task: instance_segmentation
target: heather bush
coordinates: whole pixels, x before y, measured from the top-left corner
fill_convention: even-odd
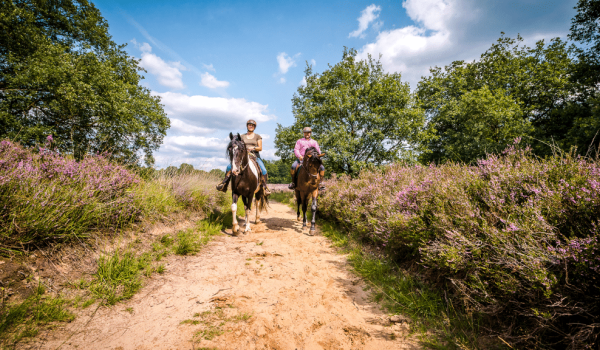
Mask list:
[[[599,332],[597,325],[600,314],[600,247],[598,243],[600,210],[600,165],[598,161],[561,153],[545,159],[535,158],[528,147],[520,148],[517,141],[500,155],[490,155],[473,167],[452,163],[428,166],[395,164],[379,171],[364,172],[354,181],[342,176],[328,181],[328,191],[321,197],[320,206],[322,213],[386,251],[398,261],[408,260],[417,262],[450,289],[467,307],[487,317],[489,330],[511,343],[522,346],[540,345],[579,348],[594,344]]]
[[[112,162],[104,155],[90,155],[77,162],[71,157],[58,154],[47,148],[31,149],[10,141],[0,141],[0,249],[5,250],[20,250],[29,245],[75,238],[84,236],[92,230],[105,229],[118,229],[144,218],[160,218],[179,211],[198,211],[208,213],[225,202],[227,196],[211,189],[216,180],[210,175],[198,176],[194,174],[184,174],[171,177],[159,176],[151,180],[144,180],[125,167]],[[47,146],[52,146],[50,136]]]

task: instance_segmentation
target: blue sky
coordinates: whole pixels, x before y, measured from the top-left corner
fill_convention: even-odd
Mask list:
[[[302,82],[306,63],[312,64],[315,71],[321,72],[340,60],[344,46],[357,49],[361,58],[370,54],[380,58],[385,70],[400,73],[413,89],[421,77],[428,74],[430,66],[445,66],[455,59],[474,60],[497,40],[501,31],[512,37],[520,33],[529,45],[541,39],[567,36],[576,1],[530,0],[511,1],[458,0],[350,1],[195,1],[162,1],[102,0],[94,2],[108,21],[112,37],[118,44],[127,43],[127,53],[141,60],[141,64],[147,71],[143,84],[160,97],[172,124],[164,143],[155,155],[158,167],[188,163],[200,169],[224,168],[227,162],[224,155],[229,132],[245,132],[245,121],[251,117],[259,122],[256,132],[264,136],[262,158],[275,159],[274,139],[277,122],[285,126],[293,123],[291,100],[295,91]]]

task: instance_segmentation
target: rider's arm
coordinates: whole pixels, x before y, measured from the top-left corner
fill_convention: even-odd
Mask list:
[[[259,139],[257,142],[258,146],[257,144],[257,147],[254,148],[254,151],[262,151],[262,139]]]
[[[298,140],[294,148],[294,153],[296,157],[296,158],[301,159],[304,157],[302,156],[304,155],[300,154],[301,143],[300,145],[301,140]]]
[[[322,153],[318,144],[316,140],[314,142],[314,147],[315,147],[317,152],[319,153],[317,154],[321,154]]]

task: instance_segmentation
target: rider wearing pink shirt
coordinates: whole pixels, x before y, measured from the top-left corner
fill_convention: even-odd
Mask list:
[[[294,149],[294,153],[297,159],[295,161],[292,165],[291,169],[292,183],[288,186],[291,190],[295,188],[297,179],[294,175],[298,167],[301,163],[303,159],[305,153],[307,149],[311,147],[315,147],[316,151],[321,155],[321,151],[318,144],[316,140],[311,139],[311,135],[312,131],[310,127],[303,128],[304,138],[299,139],[296,143]],[[322,178],[324,175],[324,168],[322,164],[319,170]],[[323,191],[324,187],[322,184],[319,189]]]

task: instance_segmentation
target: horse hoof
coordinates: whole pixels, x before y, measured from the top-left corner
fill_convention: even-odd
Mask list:
[[[297,217],[297,221],[301,221],[302,220],[301,217]]]
[[[261,223],[261,220],[259,219],[255,221],[255,224],[257,224]]]

